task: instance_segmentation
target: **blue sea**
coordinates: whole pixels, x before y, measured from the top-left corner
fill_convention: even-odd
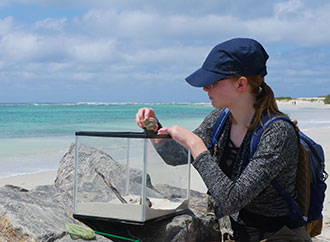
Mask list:
[[[213,109],[210,104],[184,103],[157,104],[153,103],[138,104],[128,103],[69,103],[65,104],[0,104],[0,177],[4,177],[21,174],[33,173],[37,172],[57,169],[61,158],[68,150],[71,144],[75,142],[75,131],[135,131],[139,132],[142,130],[135,124],[135,115],[138,109],[145,106],[152,107],[156,112],[158,118],[164,126],[170,126],[176,124],[191,130],[198,126],[205,116]],[[281,110],[289,114],[291,118],[299,120],[300,129],[330,128],[330,108],[301,108],[294,106],[284,106]]]

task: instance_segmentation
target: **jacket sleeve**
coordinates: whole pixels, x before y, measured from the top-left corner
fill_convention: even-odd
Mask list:
[[[173,140],[164,140],[157,144],[153,143],[157,151],[162,158],[167,164],[175,166],[178,165],[186,164],[188,159],[188,150]],[[202,139],[206,146],[210,143],[211,139],[211,133],[213,129],[214,124],[216,121],[221,111],[220,109],[216,109],[209,114],[203,121],[198,128],[192,131]]]
[[[283,175],[283,173],[292,172],[287,170],[290,168],[296,169],[298,160],[298,149],[296,133],[294,129],[288,122],[281,120],[273,123],[262,135],[259,143],[254,155],[245,169],[238,178],[237,180],[233,181],[226,176],[222,171],[208,151],[201,153],[192,163],[200,174],[206,185],[210,194],[216,201],[216,205],[223,215],[230,215],[239,211],[250,203],[265,189],[270,186],[272,180]]]

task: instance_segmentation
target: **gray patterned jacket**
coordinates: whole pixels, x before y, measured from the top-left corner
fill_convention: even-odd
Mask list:
[[[229,118],[219,139],[219,152],[215,157],[208,151],[202,152],[192,163],[203,179],[208,189],[209,194],[215,199],[217,208],[216,215],[221,216],[234,214],[244,208],[251,212],[266,216],[281,216],[288,215],[289,211],[286,202],[276,190],[271,186],[271,182],[274,178],[291,197],[296,197],[296,192],[295,187],[298,158],[298,142],[296,133],[293,127],[288,122],[280,120],[273,123],[270,126],[262,135],[258,146],[251,160],[246,168],[242,172],[242,163],[248,159],[249,153],[250,138],[253,131],[248,131],[244,138],[241,146],[238,152],[233,169],[232,177],[227,177],[218,165],[224,153],[224,150],[229,139],[229,133],[231,125]],[[214,109],[204,120],[194,133],[200,137],[207,146],[211,143],[211,134],[216,121],[220,114],[221,109]],[[172,165],[180,163],[178,153],[176,152],[176,159],[171,161],[169,157],[165,158],[166,162]]]

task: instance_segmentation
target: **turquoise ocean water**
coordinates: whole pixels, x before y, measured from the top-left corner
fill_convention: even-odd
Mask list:
[[[154,108],[159,119],[164,126],[170,126],[176,124],[184,127],[188,129],[193,130],[213,108],[208,104],[143,104],[85,103],[78,103],[74,104],[0,104],[0,177],[4,177],[13,175],[31,173],[48,170],[56,170],[61,158],[68,150],[71,143],[75,142],[75,131],[141,131],[135,122],[135,115],[138,109],[145,106]],[[299,119],[300,129],[330,128],[330,108],[301,108],[293,106],[287,107],[281,109],[295,119]]]

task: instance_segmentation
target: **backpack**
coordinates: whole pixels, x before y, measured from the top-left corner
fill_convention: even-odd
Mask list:
[[[328,175],[325,170],[325,164],[324,153],[322,147],[298,129],[294,123],[288,118],[284,116],[278,116],[269,118],[268,116],[264,116],[261,121],[262,125],[259,124],[252,134],[250,144],[249,160],[245,162],[243,169],[247,166],[252,157],[257,147],[263,132],[274,122],[278,120],[285,120],[295,127],[299,138],[299,160],[297,170],[297,179],[296,183],[297,195],[296,199],[291,198],[279,184],[274,179],[271,183],[272,185],[280,194],[284,198],[288,205],[290,218],[293,220],[299,219],[303,219],[307,225],[307,229],[311,237],[313,237],[320,234],[322,229],[322,213],[325,196],[326,185],[325,180],[327,179]],[[215,152],[217,152],[218,146],[218,140],[225,124],[229,116],[229,109],[223,109],[213,129],[211,136],[211,143],[207,148],[211,149]]]

